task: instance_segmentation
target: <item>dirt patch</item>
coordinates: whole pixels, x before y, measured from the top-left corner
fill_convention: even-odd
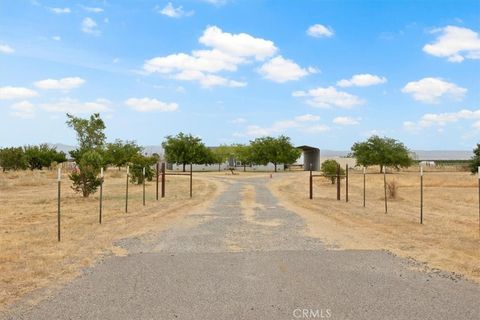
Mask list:
[[[412,258],[425,264],[430,268],[439,269],[463,275],[472,280],[480,283],[480,243],[478,231],[478,188],[476,178],[467,173],[433,173],[424,177],[425,186],[424,225],[419,224],[419,178],[417,173],[403,173],[387,176],[387,180],[395,179],[399,185],[398,192],[398,199],[389,201],[388,214],[385,214],[383,199],[383,175],[367,175],[367,195],[366,208],[363,208],[363,176],[359,174],[350,174],[350,203],[336,200],[336,189],[327,179],[315,178],[313,201],[308,198],[308,173],[284,174],[269,184],[270,191],[281,201],[283,206],[301,215],[307,222],[309,236],[320,238],[333,248],[346,249],[384,249],[403,257]],[[345,185],[342,181],[342,199],[344,199]]]
[[[129,213],[124,213],[125,199],[125,173],[110,169],[107,173],[104,188],[103,211],[103,224],[98,223],[99,200],[98,193],[86,200],[72,191],[67,176],[63,176],[62,189],[62,241],[57,243],[56,181],[54,172],[46,171],[0,173],[0,245],[1,249],[0,262],[0,310],[21,297],[37,289],[51,287],[68,281],[79,275],[81,269],[89,266],[108,254],[125,255],[128,251],[113,244],[120,239],[137,236],[167,228],[171,224],[180,222],[184,216],[198,206],[205,205],[217,196],[221,184],[194,175],[194,197],[190,200],[188,177],[167,177],[167,197],[155,201],[155,183],[146,183],[146,206],[142,206],[142,186],[129,185]]]
[[[255,187],[252,185],[247,185],[243,188],[242,193],[241,207],[244,215],[244,219],[248,222],[254,224],[265,226],[275,227],[281,225],[281,222],[276,219],[264,220],[260,220],[256,218],[256,210],[265,210],[265,207],[261,204],[257,203],[255,199]]]

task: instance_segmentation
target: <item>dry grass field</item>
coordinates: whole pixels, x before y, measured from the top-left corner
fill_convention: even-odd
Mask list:
[[[68,176],[64,175],[62,181],[62,241],[57,243],[57,194],[56,173],[49,171],[0,172],[0,310],[20,297],[38,288],[45,288],[71,279],[79,274],[81,268],[89,266],[102,257],[109,254],[122,254],[122,248],[113,246],[116,240],[163,229],[177,220],[192,207],[203,204],[212,199],[219,189],[219,185],[207,179],[194,177],[194,198],[189,200],[189,188],[188,177],[167,177],[167,193],[165,199],[155,200],[155,182],[148,182],[146,188],[146,206],[142,206],[142,187],[130,184],[129,213],[124,213],[125,199],[125,173],[110,169],[105,177],[104,190],[103,224],[98,224],[99,192],[86,200],[71,190]]]
[[[282,202],[284,206],[295,211],[305,218],[309,228],[309,235],[321,238],[334,248],[349,249],[386,249],[400,256],[414,259],[423,263],[423,268],[444,270],[461,274],[474,281],[480,282],[480,247],[478,201],[478,182],[477,177],[465,172],[426,172],[424,178],[424,225],[419,224],[420,207],[419,178],[418,172],[401,172],[387,175],[387,182],[395,181],[398,186],[396,199],[388,199],[388,213],[385,215],[384,202],[383,175],[372,172],[366,176],[366,207],[363,209],[363,175],[359,172],[352,171],[350,175],[349,202],[345,204],[345,181],[342,180],[342,201],[336,201],[336,187],[323,177],[314,177],[314,200],[308,199],[308,172],[293,174],[276,175],[270,184],[270,189]]]

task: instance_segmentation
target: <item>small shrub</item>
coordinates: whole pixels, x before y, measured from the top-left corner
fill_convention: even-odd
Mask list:
[[[337,168],[339,164],[336,160],[331,159],[323,162],[321,166],[322,175],[326,178],[330,180],[332,184],[334,184],[336,180]],[[345,175],[345,170],[342,168],[340,168],[340,174],[341,176]]]
[[[396,180],[391,180],[393,181],[387,182],[387,187],[388,195],[389,199],[396,199],[398,196],[398,190],[399,186]]]

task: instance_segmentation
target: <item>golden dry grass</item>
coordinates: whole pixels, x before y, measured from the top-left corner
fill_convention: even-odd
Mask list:
[[[162,229],[173,223],[177,223],[188,210],[214,198],[220,186],[210,180],[194,176],[194,198],[189,200],[189,191],[188,177],[167,177],[167,197],[156,202],[155,197],[155,183],[146,183],[146,207],[142,206],[142,187],[130,185],[129,213],[124,213],[125,197],[125,172],[109,169],[104,184],[103,224],[98,224],[98,192],[90,198],[85,199],[71,190],[68,178],[64,174],[62,189],[62,241],[57,243],[57,186],[54,172],[46,171],[0,173],[0,309],[35,289],[48,287],[69,280],[79,274],[81,268],[89,266],[104,255],[112,254],[123,255],[126,251],[113,245],[116,240]]]
[[[480,282],[480,253],[478,199],[478,181],[476,177],[466,172],[452,173],[427,173],[424,177],[424,225],[419,224],[420,206],[419,178],[418,173],[410,172],[387,174],[387,181],[395,180],[398,185],[397,199],[388,201],[388,213],[385,214],[384,203],[383,174],[368,174],[366,180],[367,187],[366,198],[366,208],[363,208],[363,174],[350,174],[350,202],[345,204],[345,181],[342,181],[342,201],[336,201],[336,187],[324,178],[318,177],[314,178],[314,200],[308,200],[308,173],[278,175],[269,185],[273,193],[278,196],[284,206],[299,213],[307,222],[309,235],[321,238],[333,247],[349,249],[386,249],[400,256],[411,258],[424,263],[430,268],[436,268],[461,274],[474,281]]]

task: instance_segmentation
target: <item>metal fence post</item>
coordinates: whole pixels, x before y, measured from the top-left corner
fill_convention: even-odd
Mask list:
[[[480,234],[480,166],[478,166],[478,187],[479,195],[478,193],[479,207],[479,236]]]
[[[423,166],[420,166],[420,224],[423,224]]]
[[[142,175],[142,179],[143,195],[143,206],[145,206],[145,186],[146,170],[144,166],[143,168]]]
[[[159,162],[157,162],[156,165],[156,200],[160,199],[159,198]]]
[[[100,176],[100,180],[101,178],[100,184],[99,209],[99,222],[101,225],[102,221],[102,216],[103,198],[103,185],[104,175],[104,171],[103,167],[101,167]]]
[[[193,166],[194,165],[190,164],[190,198],[192,198],[193,194]]]
[[[383,166],[384,183],[384,193],[385,209],[385,215],[388,211],[387,196],[387,192],[386,175],[386,166]]]
[[[346,202],[350,201],[349,200],[349,174],[348,169],[349,171],[348,164],[346,164]]]
[[[165,172],[166,166],[164,162],[163,162],[161,166],[162,173],[161,190],[161,197],[164,198],[165,196]]]
[[[129,167],[127,164],[126,183],[126,190],[125,207],[125,213],[129,212],[128,211],[128,186],[129,182],[128,184],[129,176]]]
[[[367,168],[363,167],[363,207],[367,206],[366,205],[366,169]]]
[[[340,179],[340,164],[338,164],[337,167],[337,173],[336,177],[337,181],[337,200],[340,200],[341,198],[341,193],[340,195],[341,190]]]
[[[61,208],[60,204],[61,192],[61,168],[58,168],[57,171],[57,183],[58,189],[57,208],[57,238],[60,243],[61,240]]]
[[[309,198],[312,199],[313,199],[313,178],[312,169],[312,165],[310,162],[310,169],[309,173],[310,171],[309,182]]]

